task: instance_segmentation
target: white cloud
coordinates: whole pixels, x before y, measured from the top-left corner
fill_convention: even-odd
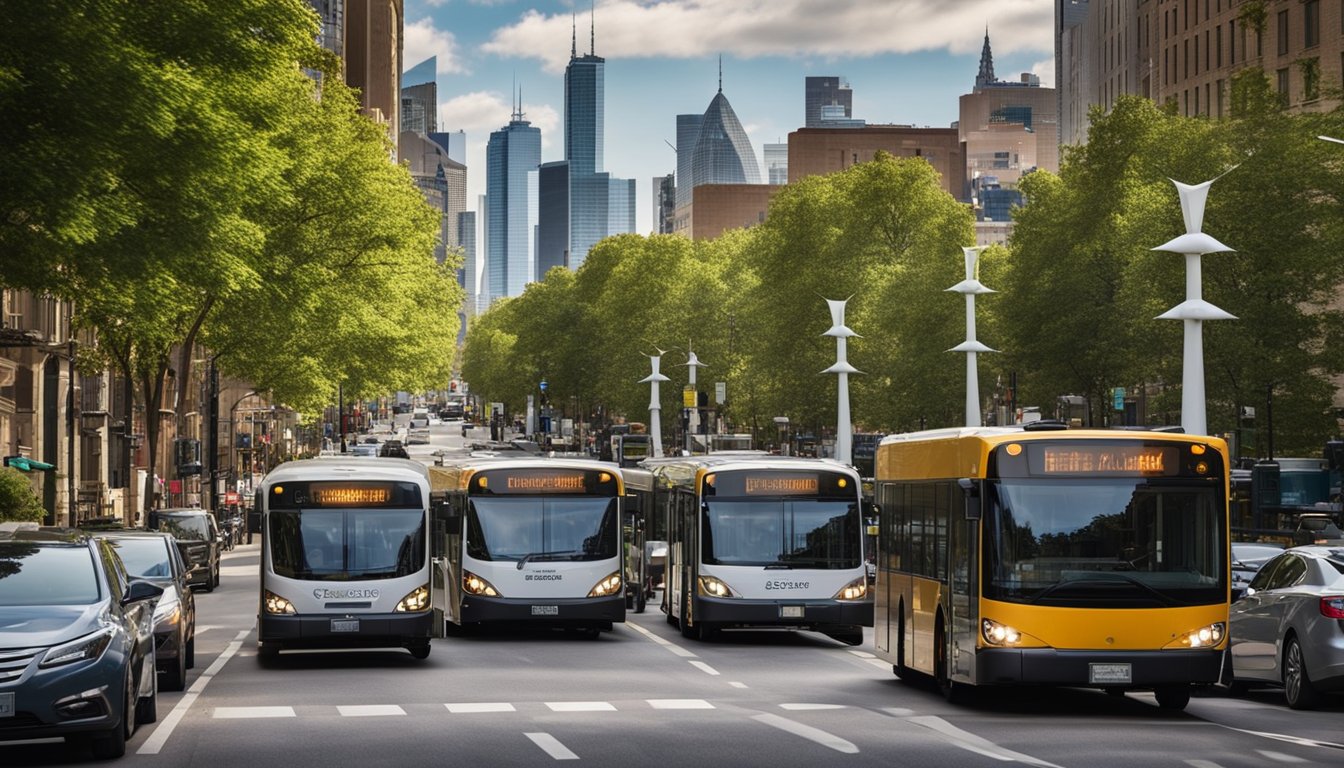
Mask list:
[[[496,92],[477,91],[454,97],[439,106],[438,130],[446,132],[464,131],[466,135],[466,164],[468,168],[468,210],[475,210],[478,195],[485,192],[486,148],[490,133],[501,129],[510,121],[513,109],[512,99]],[[560,112],[548,104],[528,104],[523,105],[524,118],[541,130],[543,157],[547,156],[554,143],[561,140],[559,125],[561,121]]]
[[[601,0],[595,9],[597,55],[630,59],[650,57],[693,58],[722,53],[741,58],[765,56],[859,56],[939,50],[962,54],[979,51],[987,23],[996,53],[1052,50],[1052,8],[1040,0],[765,0]],[[561,72],[570,58],[571,16],[564,13],[548,15],[530,9],[512,25],[498,29],[481,49],[502,56],[527,56],[540,60],[548,71]]]
[[[1055,60],[1052,58],[1037,62],[1031,66],[1031,72],[1039,77],[1041,82],[1041,86],[1047,88],[1053,88],[1055,85],[1054,81],[1055,75]]]
[[[432,19],[426,18],[404,24],[403,30],[404,39],[403,62],[409,67],[419,63],[432,56],[437,56],[437,75],[463,73],[467,71],[465,65],[461,59],[455,36],[450,32],[435,28]]]

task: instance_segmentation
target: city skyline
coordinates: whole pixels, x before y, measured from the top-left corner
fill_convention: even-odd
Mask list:
[[[564,67],[569,61],[576,23],[579,54],[593,53],[606,59],[605,169],[611,176],[636,180],[636,233],[653,232],[650,180],[676,170],[677,114],[704,112],[717,93],[719,55],[723,56],[723,89],[746,130],[758,165],[763,166],[764,144],[781,143],[804,123],[804,77],[822,75],[841,77],[853,87],[853,117],[871,122],[948,128],[957,118],[959,96],[973,88],[986,26],[993,44],[997,75],[1014,80],[1022,71],[1038,74],[1044,87],[1054,85],[1052,7],[1049,0],[964,0],[953,7],[902,0],[727,0],[601,1],[594,3],[475,0],[407,0],[404,60],[408,68],[437,55],[440,131],[466,131],[469,200],[485,191],[485,142],[511,119],[514,83],[521,87],[524,117],[542,132],[541,162],[564,159]]]

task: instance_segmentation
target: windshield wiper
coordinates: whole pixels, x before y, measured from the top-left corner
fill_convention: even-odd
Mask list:
[[[793,564],[781,561],[780,561],[763,566],[763,569],[768,570],[791,570],[795,567]]]
[[[569,551],[548,551],[532,552],[525,555],[518,561],[517,570],[521,570],[532,560],[544,561],[545,560],[553,560],[563,557],[571,557],[584,554],[584,552],[577,550]]]
[[[1173,598],[1161,592],[1153,587],[1134,578],[1118,572],[1109,572],[1104,575],[1100,573],[1094,576],[1067,580],[1058,582],[1044,589],[1032,597],[1028,602],[1035,604],[1062,588],[1086,584],[1115,584],[1117,580],[1137,586],[1148,592],[1165,605],[1171,606],[1179,604]]]

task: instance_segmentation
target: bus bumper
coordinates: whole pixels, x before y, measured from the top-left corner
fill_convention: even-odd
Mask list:
[[[828,627],[872,627],[874,609],[872,601],[845,602],[829,601],[751,600],[697,596],[692,618],[693,623],[701,622],[726,627],[766,626],[822,629]]]
[[[464,597],[461,609],[461,620],[462,624],[497,622],[545,622],[557,624],[587,624],[625,622],[625,597],[623,593],[608,597],[596,598],[565,598],[559,599],[537,598],[493,598],[477,596]]]
[[[375,647],[400,646],[411,640],[428,639],[433,632],[433,612],[419,613],[390,613],[349,616],[328,614],[314,615],[260,615],[258,625],[258,640],[264,643],[277,643],[289,648],[312,647]]]
[[[1050,649],[1010,649],[993,648],[977,650],[975,680],[977,684],[990,685],[1004,683],[1141,688],[1163,685],[1218,682],[1222,666],[1223,650],[1119,651],[1073,651]],[[1128,665],[1129,682],[1114,678],[1115,673],[1125,668],[1117,665]]]

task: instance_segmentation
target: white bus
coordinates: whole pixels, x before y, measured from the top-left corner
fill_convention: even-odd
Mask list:
[[[704,456],[646,460],[643,466],[652,472],[653,512],[666,520],[650,527],[652,535],[665,534],[668,544],[662,609],[687,638],[710,639],[722,628],[785,627],[818,631],[852,646],[863,643],[863,628],[873,623],[873,603],[868,587],[864,558],[865,530],[861,513],[860,478],[853,468],[834,461],[731,452]]]
[[[427,658],[436,628],[430,602],[430,561],[428,536],[429,484],[424,465],[410,460],[326,458],[286,462],[267,474],[257,492],[257,503],[261,513],[261,568],[258,637],[260,656],[273,659],[282,648],[405,647],[415,658]]]
[[[619,470],[612,464],[589,460],[568,460],[533,456],[525,458],[472,457],[444,460],[442,465],[429,468],[435,504],[434,544],[437,572],[444,574],[441,585],[436,579],[434,605],[443,607],[444,620],[457,628],[498,622],[533,622],[579,630],[593,638],[625,619],[623,515],[624,487]]]

